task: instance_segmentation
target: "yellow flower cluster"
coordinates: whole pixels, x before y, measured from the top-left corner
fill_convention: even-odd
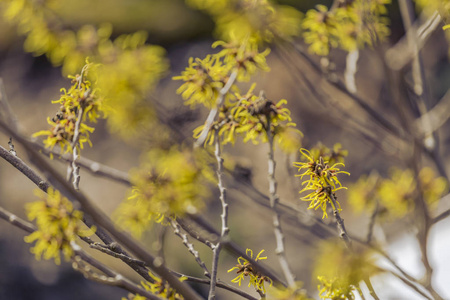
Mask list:
[[[390,3],[390,0],[378,0],[374,1],[356,0],[347,2],[330,10],[324,5],[317,5],[315,9],[308,10],[301,26],[304,30],[303,35],[306,43],[309,44],[309,51],[318,55],[327,56],[332,48],[340,48],[350,52],[365,45],[365,44],[372,45],[376,42],[385,38],[391,33],[388,27],[389,20],[386,16],[387,12],[386,5]]]
[[[204,60],[190,58],[188,68],[179,76],[172,78],[176,80],[182,80],[186,82],[177,90],[189,105],[202,104],[210,109],[215,106],[221,89],[228,84],[231,89],[223,96],[224,100],[217,119],[212,125],[214,130],[210,130],[205,142],[211,145],[214,141],[214,131],[218,131],[223,144],[234,143],[237,135],[243,135],[244,142],[251,141],[255,144],[268,141],[267,130],[271,132],[283,151],[290,152],[298,151],[300,144],[300,140],[303,135],[299,130],[295,129],[296,124],[292,122],[289,111],[285,106],[287,100],[282,100],[276,103],[267,99],[262,95],[257,96],[253,92],[255,85],[254,83],[245,95],[241,95],[237,86],[228,82],[236,71],[236,82],[246,81],[258,70],[269,71],[266,62],[266,57],[269,53],[269,48],[262,52],[258,52],[258,45],[255,40],[250,39],[241,44],[237,39],[227,43],[222,41],[214,43],[213,47],[222,46],[222,50],[216,54],[207,56]],[[205,124],[194,130],[194,137],[198,138],[202,134]]]
[[[37,194],[42,200],[26,204],[27,215],[30,220],[35,220],[38,228],[35,232],[25,237],[25,241],[28,243],[36,242],[35,246],[31,248],[31,252],[34,253],[38,260],[42,257],[47,260],[54,259],[56,264],[60,264],[61,260],[60,252],[62,251],[65,259],[68,260],[73,256],[73,250],[71,246],[71,242],[76,240],[77,236],[84,237],[92,235],[95,231],[95,228],[89,229],[82,229],[81,224],[83,213],[74,209],[72,203],[66,198],[61,195],[59,191],[49,188],[46,194],[39,190]]]
[[[372,253],[367,251],[360,251],[357,249],[354,251],[349,251],[347,247],[340,241],[329,241],[321,243],[317,252],[317,257],[315,261],[314,271],[314,275],[320,282],[318,287],[320,299],[354,299],[354,292],[359,292],[359,282],[368,278],[378,273],[379,269],[374,264]]]
[[[98,81],[97,85],[106,101],[103,109],[106,114],[109,127],[113,132],[119,134],[122,138],[131,139],[139,136],[151,134],[153,126],[157,120],[153,107],[147,100],[148,94],[155,86],[168,68],[168,63],[164,58],[165,50],[158,46],[146,45],[147,33],[140,31],[132,34],[119,36],[113,42],[109,40],[98,46],[99,55],[95,58],[102,64],[97,70]]]
[[[207,183],[214,180],[214,174],[204,157],[205,153],[201,154],[194,153],[189,150],[180,150],[173,148],[169,150],[153,150],[148,153],[138,170],[131,171],[132,182],[134,186],[128,198],[120,204],[115,213],[116,222],[139,238],[144,231],[150,227],[152,222],[166,224],[165,219],[189,213],[195,213],[204,206],[203,199],[209,195]]]
[[[348,154],[348,150],[342,149],[342,145],[340,143],[336,143],[333,147],[332,149],[327,147],[323,144],[320,141],[317,145],[310,149],[310,154],[314,161],[318,161],[320,157],[322,157],[324,161],[328,161],[329,164],[332,165],[336,163],[344,163],[345,158]]]
[[[37,132],[32,136],[47,136],[43,143],[47,147],[52,148],[57,145],[60,146],[62,153],[73,152],[72,145],[77,121],[81,118],[79,130],[79,137],[77,147],[82,149],[85,142],[92,146],[89,136],[95,129],[83,123],[88,119],[92,122],[96,122],[101,114],[102,101],[98,96],[98,90],[93,88],[91,83],[87,78],[94,64],[87,62],[80,75],[73,76],[69,76],[72,80],[72,85],[69,90],[61,89],[62,94],[59,100],[51,102],[60,104],[60,109],[54,118],[46,120],[51,127],[51,130],[45,130]],[[79,113],[81,110],[84,112],[80,117]]]
[[[133,138],[144,132],[151,132],[149,128],[155,120],[155,114],[153,109],[145,98],[167,69],[169,63],[164,59],[165,51],[161,47],[144,44],[148,35],[144,32],[138,32],[119,36],[115,40],[111,40],[112,28],[111,24],[101,24],[98,29],[90,25],[83,26],[77,31],[69,30],[56,15],[59,1],[6,0],[1,3],[6,20],[18,26],[19,33],[26,36],[24,47],[26,52],[30,52],[37,56],[45,54],[56,67],[62,65],[62,74],[72,74],[78,71],[84,64],[86,57],[102,66],[96,70],[98,80],[97,85],[102,94],[102,98],[107,99],[102,110],[108,115],[108,123],[111,129],[125,138]]]
[[[216,103],[216,99],[220,90],[226,85],[233,71],[237,71],[238,75],[236,79],[239,82],[248,81],[250,77],[258,70],[268,71],[269,69],[266,63],[266,57],[270,52],[269,48],[262,52],[258,52],[258,47],[254,40],[249,40],[242,44],[235,41],[228,43],[220,41],[213,43],[213,48],[222,45],[223,49],[218,54],[210,55],[203,59],[195,58],[197,59],[190,58],[189,65],[181,75],[173,77],[174,80],[181,80],[185,82],[177,91],[189,105],[202,104],[209,108],[213,107]],[[229,92],[226,96],[225,102],[227,103],[236,98]],[[231,90],[238,91],[238,89],[233,83]]]
[[[230,104],[223,106],[218,118],[213,125],[214,130],[217,130],[223,144],[231,143],[234,144],[237,136],[242,136],[244,142],[252,141],[253,144],[264,143],[268,141],[267,131],[269,130],[282,150],[286,152],[293,152],[298,150],[300,146],[300,141],[303,135],[299,130],[295,128],[296,124],[292,122],[289,109],[286,108],[287,101],[283,99],[275,103],[273,101],[266,99],[264,95],[258,95],[253,94],[254,84],[246,95],[234,94],[238,101],[229,103]],[[205,142],[212,146],[214,140],[214,132],[210,131]],[[197,127],[194,131],[194,137],[198,138],[204,127],[204,125]],[[268,126],[270,120],[270,130]]]
[[[160,297],[163,299],[174,300],[180,300],[185,299],[170,287],[168,283],[160,278],[149,272],[150,277],[153,279],[153,282],[142,281],[141,286],[147,291],[151,292],[151,293]],[[122,297],[122,300],[145,300],[148,298],[138,295],[130,295],[127,299]],[[187,279],[186,277],[180,277],[179,281],[183,281]]]
[[[368,176],[362,176],[354,185],[350,187],[348,194],[348,201],[356,212],[366,211],[370,212],[373,211],[378,203],[379,217],[397,218],[402,217],[414,209],[414,197],[417,197],[419,192],[422,192],[422,196],[427,204],[432,207],[443,195],[449,189],[444,178],[436,176],[432,169],[428,168],[423,168],[419,174],[419,182],[417,182],[412,171],[408,169],[404,170],[396,169],[392,169],[390,178],[381,178],[377,173],[373,173]]]
[[[359,287],[354,285],[343,285],[337,277],[330,279],[323,276],[318,276],[317,278],[320,283],[318,286],[319,293],[319,297],[322,299],[345,300],[352,300],[356,299],[354,292],[360,292]]]
[[[216,32],[219,38],[229,41],[235,39],[242,41],[249,37],[255,39],[259,42],[265,41],[270,42],[275,38],[288,39],[298,35],[300,32],[301,13],[290,6],[280,5],[275,4],[268,0],[187,0],[187,3],[196,8],[207,12],[212,16],[216,24]]]
[[[241,287],[241,283],[247,276],[250,277],[250,281],[248,285],[249,287],[252,286],[257,290],[261,291],[266,294],[265,286],[265,282],[269,282],[272,287],[272,280],[266,276],[263,275],[257,272],[249,261],[242,257],[237,258],[238,263],[234,267],[228,270],[228,272],[233,272],[231,271],[238,270],[235,272],[239,275],[232,280],[233,283],[238,283]],[[264,260],[268,258],[265,256],[260,255],[265,251],[261,250],[254,259],[255,261]],[[246,249],[246,254],[251,258],[253,258],[253,251],[250,249]]]
[[[337,207],[335,207],[331,198],[337,199],[335,192],[341,189],[347,189],[341,185],[341,184],[337,177],[338,174],[345,174],[350,175],[348,172],[342,171],[337,166],[346,166],[342,163],[336,163],[330,166],[328,161],[325,161],[322,156],[317,160],[314,159],[309,151],[305,149],[301,149],[300,152],[306,160],[308,162],[295,162],[293,166],[297,167],[299,172],[305,171],[301,174],[295,176],[300,177],[301,181],[305,176],[310,177],[302,183],[305,187],[299,192],[302,193],[308,190],[309,194],[301,198],[304,201],[309,201],[310,203],[308,209],[316,209],[321,208],[323,212],[323,218],[328,217],[327,208],[328,203],[330,204],[333,210],[341,210],[339,202],[336,200]]]

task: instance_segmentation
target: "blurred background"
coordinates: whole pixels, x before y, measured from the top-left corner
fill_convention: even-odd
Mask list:
[[[270,100],[287,99],[293,121],[304,134],[302,145],[308,149],[320,142],[329,147],[339,142],[348,152],[345,169],[352,175],[342,180],[344,187],[355,183],[361,175],[376,171],[383,176],[388,176],[391,167],[407,168],[408,161],[403,157],[405,145],[385,133],[351,98],[324,79],[303,56],[291,48],[273,46],[267,62],[272,71],[255,75],[258,91],[263,89]],[[170,67],[154,90],[145,95],[147,101],[163,112],[165,120],[178,133],[172,137],[180,143],[192,144],[192,130],[203,123],[209,111],[200,108],[190,109],[176,92],[181,83],[171,79],[186,68],[190,57],[203,57],[218,50],[211,49],[211,44],[216,40],[213,20],[207,13],[194,9],[181,0],[81,0],[77,1],[61,0],[51,6],[59,23],[75,31],[88,23],[97,26],[106,22],[112,24],[112,38],[142,30],[149,32],[147,43],[163,46]],[[24,232],[0,220],[0,299],[119,299],[127,295],[127,291],[86,280],[67,263],[57,266],[51,261],[36,261],[29,251],[30,245],[23,242]],[[0,16],[0,76],[3,80],[8,100],[19,121],[21,132],[27,136],[47,128],[47,117],[54,115],[58,107],[50,101],[60,98],[60,88],[70,86],[70,81],[62,75],[61,67],[54,66],[45,55],[33,55],[24,51],[24,37],[16,25]],[[264,248],[268,257],[267,264],[281,275],[276,256],[270,209],[259,204],[267,195],[267,148],[238,142],[235,146],[227,145],[223,151],[234,157],[237,168],[226,180],[230,199],[230,236],[236,242],[257,252]],[[276,150],[279,196],[285,202],[305,213],[287,213],[282,215],[288,259],[297,278],[311,291],[315,291],[317,283],[311,280],[312,263],[317,244],[337,233],[333,228],[316,228],[310,218],[321,217],[320,211],[306,211],[307,204],[299,200],[300,181],[294,177],[292,162],[299,160],[299,154],[288,155]],[[380,53],[398,42],[404,33],[397,1],[388,6],[391,34],[385,44],[360,50],[356,83],[358,96],[396,125],[400,126],[396,109],[390,98]],[[83,151],[82,156],[126,172],[139,165],[141,154],[152,147],[152,135],[140,140],[123,138],[109,130],[105,120],[100,120],[91,138],[94,146]],[[448,61],[448,45],[443,30],[437,29],[431,35],[422,51],[427,81],[433,105],[447,93],[450,81],[450,65]],[[420,256],[413,238],[414,232],[410,225],[415,219],[406,217],[399,221],[392,221],[375,228],[374,235],[385,242],[396,257],[414,273],[421,275]],[[180,272],[202,277],[202,271],[170,229],[156,226],[141,239],[153,253],[163,250],[168,266]],[[0,205],[25,219],[24,204],[35,200],[33,184],[4,160],[0,160]],[[109,215],[127,195],[128,187],[81,170],[81,189]],[[448,231],[448,222],[442,222],[433,231],[431,240],[437,277],[442,290],[450,277],[441,264],[450,263],[443,249],[448,249],[444,236]],[[355,214],[346,204],[346,192],[341,192],[340,197],[347,228],[351,235],[364,239],[371,214]],[[383,290],[383,299],[415,299],[414,294],[391,278],[381,276],[373,285]],[[219,230],[221,207],[216,200],[218,193],[212,185],[213,195],[203,216]],[[331,73],[342,79],[346,64],[346,52],[334,49],[328,58],[332,64]],[[449,124],[445,123],[439,131],[440,150],[445,170],[449,168]],[[236,258],[224,252],[221,261],[220,279],[228,283],[234,276],[226,271],[236,264]],[[99,255],[100,259],[139,282],[135,273],[117,260]],[[291,6],[303,12],[314,7],[318,1],[285,1],[277,3]],[[210,250],[195,242],[208,267],[211,263]],[[52,164],[65,174],[67,165],[55,159]],[[219,290],[219,299],[235,299],[231,293]],[[9,137],[0,132],[0,144],[7,149]],[[436,212],[443,211],[449,206],[448,199],[439,203]],[[400,70],[405,78],[411,78],[410,67]],[[320,66],[320,58],[309,54],[313,63]],[[195,286],[203,295],[207,296],[207,287]],[[25,153],[18,144],[16,150],[20,158]],[[304,48],[303,41],[299,37],[294,43]],[[1,0],[0,11],[10,2]],[[163,246],[156,238],[165,235]],[[450,297],[448,288],[441,294]],[[332,1],[320,1],[329,6]],[[242,289],[255,293],[244,285]]]

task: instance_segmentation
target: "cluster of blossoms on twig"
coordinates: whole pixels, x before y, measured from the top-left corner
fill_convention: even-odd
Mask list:
[[[346,299],[350,300],[355,299],[355,293],[362,294],[358,283],[380,272],[374,263],[373,255],[370,251],[359,249],[353,249],[356,251],[349,251],[345,244],[339,241],[328,241],[320,244],[317,252],[317,256],[315,260],[314,274],[319,282],[318,289],[320,299]]]
[[[211,169],[207,158],[200,148],[195,153],[188,149],[180,150],[174,147],[168,150],[159,149],[150,151],[146,154],[140,167],[131,171],[131,179],[133,186],[129,197],[122,202],[115,212],[115,218],[118,223],[139,238],[145,230],[149,228],[152,222],[168,224],[166,218],[181,216],[187,213],[197,213],[204,205],[204,200],[209,194],[208,183],[214,182],[214,174]]]
[[[335,192],[341,189],[347,189],[342,186],[337,176],[339,174],[349,174],[348,172],[340,170],[339,166],[344,166],[344,163],[336,163],[330,166],[328,162],[321,157],[317,160],[313,159],[310,152],[304,148],[299,151],[308,162],[295,162],[293,166],[297,167],[299,172],[304,172],[296,176],[303,180],[304,176],[308,178],[303,181],[304,188],[299,193],[308,192],[310,193],[305,196],[301,200],[310,202],[308,209],[316,209],[321,208],[323,212],[323,218],[328,217],[327,212],[327,207],[329,203],[333,210],[341,211],[340,205],[337,199]]]
[[[248,286],[253,286],[257,290],[266,293],[265,286],[265,282],[269,282],[271,287],[273,281],[268,277],[263,275],[256,271],[252,264],[246,259],[242,257],[237,258],[238,263],[234,267],[228,270],[228,272],[233,272],[231,271],[238,270],[235,272],[239,275],[233,279],[232,282],[237,283],[241,286],[242,281],[245,280],[245,277],[249,277],[250,279]],[[254,260],[256,261],[268,259],[266,256],[261,256],[264,251],[265,250],[261,250],[256,256]],[[246,249],[246,254],[251,258],[253,258],[253,251],[250,249]]]
[[[244,142],[251,141],[255,144],[267,141],[266,128],[270,122],[270,130],[282,149],[291,152],[296,151],[299,147],[302,134],[299,130],[295,129],[296,124],[292,122],[289,111],[285,106],[288,101],[282,100],[275,102],[267,99],[262,93],[258,95],[254,94],[255,84],[251,86],[247,93],[243,95],[239,92],[239,88],[233,82],[228,93],[224,97],[224,103],[219,109],[218,116],[212,125],[205,142],[211,145],[214,143],[214,130],[218,130],[222,144],[234,143],[236,136],[242,135]],[[202,104],[209,108],[213,108],[220,91],[227,83],[233,72],[237,72],[236,82],[244,82],[249,80],[250,76],[258,70],[268,71],[266,60],[269,50],[258,52],[258,46],[256,41],[249,39],[242,44],[235,42],[217,42],[213,46],[221,45],[224,49],[216,54],[208,56],[204,59],[190,60],[188,66],[181,76],[174,77],[175,80],[181,80],[185,82],[178,90],[189,105]],[[205,124],[194,129],[194,137],[198,138],[202,134]]]
[[[390,3],[390,0],[365,1],[363,0],[354,0],[352,1],[339,1],[339,5],[330,9],[324,5],[317,5],[315,9],[308,10],[302,24],[304,30],[303,35],[306,43],[310,44],[309,49],[314,54],[327,56],[332,48],[340,48],[350,52],[367,44],[372,46],[375,41],[381,40],[388,36],[390,32],[388,26],[390,20],[386,17],[387,11],[386,5]]]
[[[196,8],[205,11],[211,15],[216,24],[216,32],[219,37],[228,41],[232,35],[237,40],[242,40],[249,36],[260,42],[268,42],[272,41],[276,38],[287,40],[297,35],[300,31],[301,13],[292,7],[276,4],[268,0],[188,0],[187,3]]]
[[[31,252],[35,254],[37,260],[42,257],[47,260],[54,259],[56,264],[60,264],[61,260],[61,250],[65,259],[68,260],[73,256],[74,252],[71,245],[78,237],[86,237],[94,234],[96,228],[87,229],[83,229],[81,221],[83,216],[83,212],[74,209],[72,203],[66,198],[61,195],[59,191],[48,188],[48,195],[38,190],[38,195],[42,200],[26,204],[26,208],[28,219],[35,220],[38,228],[36,231],[25,237],[25,241],[28,243],[36,242],[35,246],[31,248]]]
[[[189,58],[189,65],[181,75],[173,77],[174,80],[182,80],[185,82],[178,88],[177,93],[181,94],[186,104],[193,106],[197,104],[201,104],[209,108],[215,107],[215,102],[220,90],[225,86],[229,79],[232,72],[236,70],[238,72],[236,81],[241,82],[248,81],[253,74],[258,70],[269,71],[266,61],[266,57],[270,52],[270,48],[259,53],[258,46],[255,40],[249,39],[241,44],[235,41],[227,43],[220,41],[214,43],[212,47],[222,46],[223,50],[216,54],[206,56],[204,59],[196,58],[197,59]],[[225,97],[225,103],[232,101],[236,101],[236,96],[232,93],[228,93]],[[240,90],[233,84],[230,90],[235,91]]]
[[[295,128],[296,124],[291,121],[290,112],[284,105],[288,102],[284,99],[275,103],[265,97],[262,93],[256,96],[253,92],[254,84],[249,91],[244,95],[235,94],[239,100],[235,103],[223,106],[216,121],[213,123],[213,128],[218,131],[222,144],[230,143],[234,144],[237,136],[242,136],[244,142],[250,141],[254,144],[261,142],[266,143],[268,139],[266,132],[269,130],[282,149],[291,152],[297,150],[299,145],[299,141],[302,136],[301,132]],[[211,146],[214,142],[214,135],[211,131],[205,141]],[[204,128],[204,124],[194,130],[194,137],[198,137]],[[267,127],[270,119],[270,129]]]
[[[141,282],[141,286],[147,291],[151,292],[151,293],[160,297],[163,299],[172,300],[180,300],[185,299],[181,295],[176,292],[173,288],[171,288],[167,281],[162,280],[161,278],[156,276],[151,272],[149,272],[149,276],[152,278],[153,282],[143,281]],[[122,298],[122,300],[145,300],[148,298],[138,295],[129,294],[128,298]],[[180,277],[179,281],[183,281],[187,279],[186,277]]]
[[[73,152],[72,145],[76,129],[76,125],[79,118],[82,118],[79,129],[79,137],[77,147],[82,149],[84,144],[87,143],[92,146],[90,139],[90,135],[95,129],[89,126],[84,123],[87,119],[91,122],[96,122],[98,118],[102,115],[101,110],[102,100],[98,95],[98,90],[93,87],[91,81],[87,78],[94,65],[88,62],[83,68],[81,74],[74,76],[69,76],[72,80],[72,85],[69,90],[61,89],[62,94],[59,100],[51,101],[60,105],[59,110],[54,118],[48,118],[47,122],[51,127],[50,129],[37,132],[32,136],[46,136],[44,143],[45,147],[54,148],[57,144],[61,149],[61,153]],[[78,114],[81,110],[83,115]]]

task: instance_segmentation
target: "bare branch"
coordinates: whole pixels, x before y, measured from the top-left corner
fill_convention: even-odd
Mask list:
[[[181,238],[183,243],[194,257],[197,263],[204,271],[204,275],[208,277],[210,277],[211,276],[205,264],[201,259],[198,252],[194,247],[192,243],[190,243],[188,239],[186,234],[181,233],[180,229],[180,225],[178,224],[176,220],[171,220],[170,222],[172,226],[173,230],[175,234],[176,235]]]
[[[437,11],[424,22],[416,21],[407,32],[405,36],[395,45],[387,51],[385,55],[387,63],[392,70],[400,70],[413,59],[416,53],[416,49],[410,47],[410,43],[407,39],[412,39],[417,41],[417,49],[421,49],[425,44],[430,36],[432,32],[438,28],[440,23],[442,19]]]
[[[18,129],[18,123],[17,119],[10,106],[7,96],[2,78],[0,78],[0,115],[3,115],[3,117],[10,125],[13,129]]]
[[[84,157],[78,157],[77,162],[79,166],[84,168],[91,173],[95,175],[100,176],[111,179],[126,185],[131,186],[130,178],[127,173],[113,168],[95,161],[88,159]],[[41,143],[34,141],[30,140],[29,142],[31,143],[39,149],[39,151],[48,156],[53,155],[57,155],[57,157],[63,160],[71,163],[73,160],[73,156],[68,153],[62,155],[61,152],[58,148],[52,149],[45,148]]]
[[[277,194],[277,182],[275,178],[276,163],[274,159],[274,137],[271,131],[271,115],[270,111],[266,116],[267,121],[266,128],[266,134],[267,132],[269,150],[268,155],[268,176],[269,184],[270,202],[270,206],[273,212],[273,224],[274,232],[276,240],[276,253],[278,257],[279,262],[289,287],[296,287],[294,276],[290,268],[286,255],[284,241],[284,235],[281,226],[281,219],[279,214],[276,208],[278,204],[279,200],[279,196]],[[265,95],[260,95],[263,97]]]
[[[221,221],[221,234],[218,243],[213,246],[213,257],[211,275],[211,281],[208,299],[213,300],[216,298],[215,292],[215,288],[217,280],[218,265],[219,261],[220,252],[222,248],[223,242],[227,240],[229,231],[228,222],[228,205],[226,195],[226,190],[224,186],[223,177],[223,159],[221,156],[221,144],[220,137],[218,132],[218,128],[216,128],[214,133],[215,135],[215,156],[217,163],[217,170],[218,186],[220,195],[219,197],[221,204],[222,208]]]
[[[344,75],[346,88],[347,88],[350,93],[356,94],[357,90],[355,79],[355,77],[357,70],[357,63],[359,56],[359,51],[360,50],[356,49],[347,54],[346,63],[346,67]]]

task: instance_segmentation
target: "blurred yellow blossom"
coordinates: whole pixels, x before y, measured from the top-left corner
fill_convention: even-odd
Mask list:
[[[38,228],[36,231],[25,237],[25,241],[28,243],[36,242],[35,246],[31,248],[31,252],[34,253],[38,260],[42,257],[47,260],[54,259],[56,264],[60,264],[61,260],[60,252],[62,251],[64,258],[68,261],[73,255],[73,250],[71,246],[71,242],[75,241],[78,236],[85,237],[94,234],[96,228],[88,229],[82,229],[82,225],[81,221],[84,213],[74,209],[72,203],[66,198],[61,195],[59,191],[49,188],[46,194],[38,189],[36,193],[42,200],[26,204],[26,208],[28,219],[35,220]]]

